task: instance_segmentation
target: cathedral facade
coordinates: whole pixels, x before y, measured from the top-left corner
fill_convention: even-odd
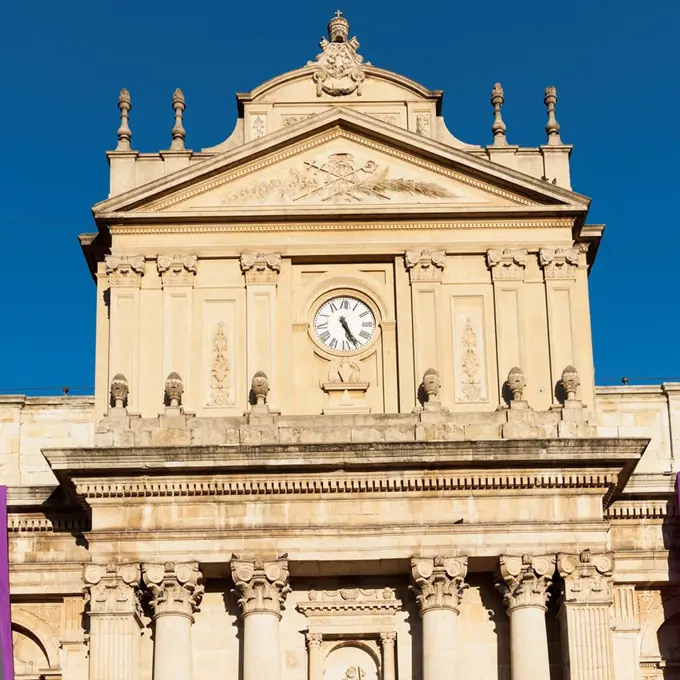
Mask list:
[[[131,94],[120,91],[118,145],[110,153],[110,195],[92,208],[97,232],[79,237],[96,287],[96,372],[93,398],[0,396],[0,479],[9,486],[9,554],[15,678],[27,680],[680,680],[680,592],[677,587],[675,461],[680,455],[680,385],[595,387],[587,281],[604,228],[587,222],[590,199],[571,188],[570,146],[561,140],[555,87],[545,88],[546,142],[530,149],[510,144],[502,116],[503,90],[492,88],[492,144],[466,144],[449,131],[442,116],[442,93],[364,61],[345,17],[337,13],[315,59],[238,96],[237,126],[223,142],[199,151],[185,149],[184,96],[175,91],[170,149],[143,154],[132,147]]]

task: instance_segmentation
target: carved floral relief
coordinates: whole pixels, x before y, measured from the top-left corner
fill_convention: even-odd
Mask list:
[[[226,326],[224,322],[219,322],[214,335],[212,348],[213,354],[211,369],[210,386],[210,394],[209,405],[217,407],[231,405],[233,402],[233,398],[230,388],[231,384],[230,377],[231,372],[228,354],[229,350],[227,332]]]

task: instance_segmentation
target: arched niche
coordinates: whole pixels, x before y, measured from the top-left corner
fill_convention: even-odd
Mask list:
[[[380,680],[380,661],[376,650],[366,643],[359,641],[344,641],[339,643],[330,650],[325,659],[323,680]]]
[[[35,667],[34,675],[40,669],[56,670],[61,667],[59,645],[52,629],[36,616],[25,610],[13,607],[11,616],[12,620],[12,630],[14,646],[15,670],[15,675],[21,676],[18,665],[27,665],[30,661],[34,664],[41,663],[40,667]],[[26,670],[23,675],[31,675]],[[21,661],[23,653],[25,661]]]

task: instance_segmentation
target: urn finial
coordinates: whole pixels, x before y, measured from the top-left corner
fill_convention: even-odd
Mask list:
[[[111,403],[112,407],[117,408],[125,408],[127,404],[129,393],[129,385],[127,380],[123,374],[119,373],[113,376],[110,387]]]
[[[519,367],[515,366],[509,371],[507,379],[507,385],[511,396],[510,405],[511,408],[517,408],[526,407],[523,398],[526,385],[526,379],[523,370]]]
[[[501,110],[504,103],[504,92],[500,83],[496,83],[492,90],[491,97],[491,101],[494,111],[494,121],[492,125],[492,131],[494,136],[493,143],[494,146],[503,146],[507,145],[506,130],[506,125],[503,120]]]
[[[577,369],[573,366],[569,365],[562,371],[561,380],[565,395],[565,401],[571,401],[576,399],[577,391],[580,385],[580,378]]]
[[[117,131],[118,141],[116,151],[131,151],[131,141],[132,133],[129,124],[129,113],[132,107],[130,93],[126,88],[122,88],[119,94],[118,101],[118,106],[120,113],[121,124]]]
[[[555,86],[548,86],[545,90],[544,102],[547,108],[547,112],[548,120],[546,124],[547,140],[548,145],[562,145],[560,134],[560,126],[556,118],[555,107],[557,100],[557,91]]]
[[[172,136],[171,150],[183,151],[185,148],[185,142],[186,132],[183,126],[183,113],[186,107],[184,95],[178,87],[173,93],[172,104],[175,114],[175,122],[171,132]]]
[[[181,376],[176,372],[171,372],[168,376],[165,383],[166,404],[171,408],[179,408],[181,404],[184,387]]]
[[[266,404],[267,396],[270,390],[269,380],[268,377],[264,371],[258,370],[254,375],[251,384],[252,393],[255,399],[255,406],[264,407]]]

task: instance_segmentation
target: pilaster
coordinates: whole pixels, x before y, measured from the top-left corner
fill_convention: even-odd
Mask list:
[[[322,680],[323,676],[323,661],[321,645],[323,641],[323,637],[321,633],[315,633],[307,632],[306,637],[308,660],[308,680]]]
[[[612,587],[613,595],[612,644],[614,675],[615,680],[640,680],[640,653],[639,636],[641,628],[637,595],[634,584],[617,584]]]
[[[271,389],[268,401],[272,407],[276,405],[280,397],[279,390],[279,377],[277,357],[277,295],[278,279],[281,269],[281,255],[277,253],[259,253],[242,253],[240,260],[241,269],[244,275],[246,287],[247,343],[247,372],[250,377],[258,371],[264,371],[270,379]]]
[[[396,680],[396,665],[395,654],[396,632],[392,631],[380,633],[379,641],[382,651],[382,680]]]
[[[142,625],[139,597],[140,568],[138,564],[117,565],[113,563],[105,565],[88,564],[84,568],[83,576],[89,605],[90,630],[89,651],[89,680],[136,680],[139,676],[140,641]]]

